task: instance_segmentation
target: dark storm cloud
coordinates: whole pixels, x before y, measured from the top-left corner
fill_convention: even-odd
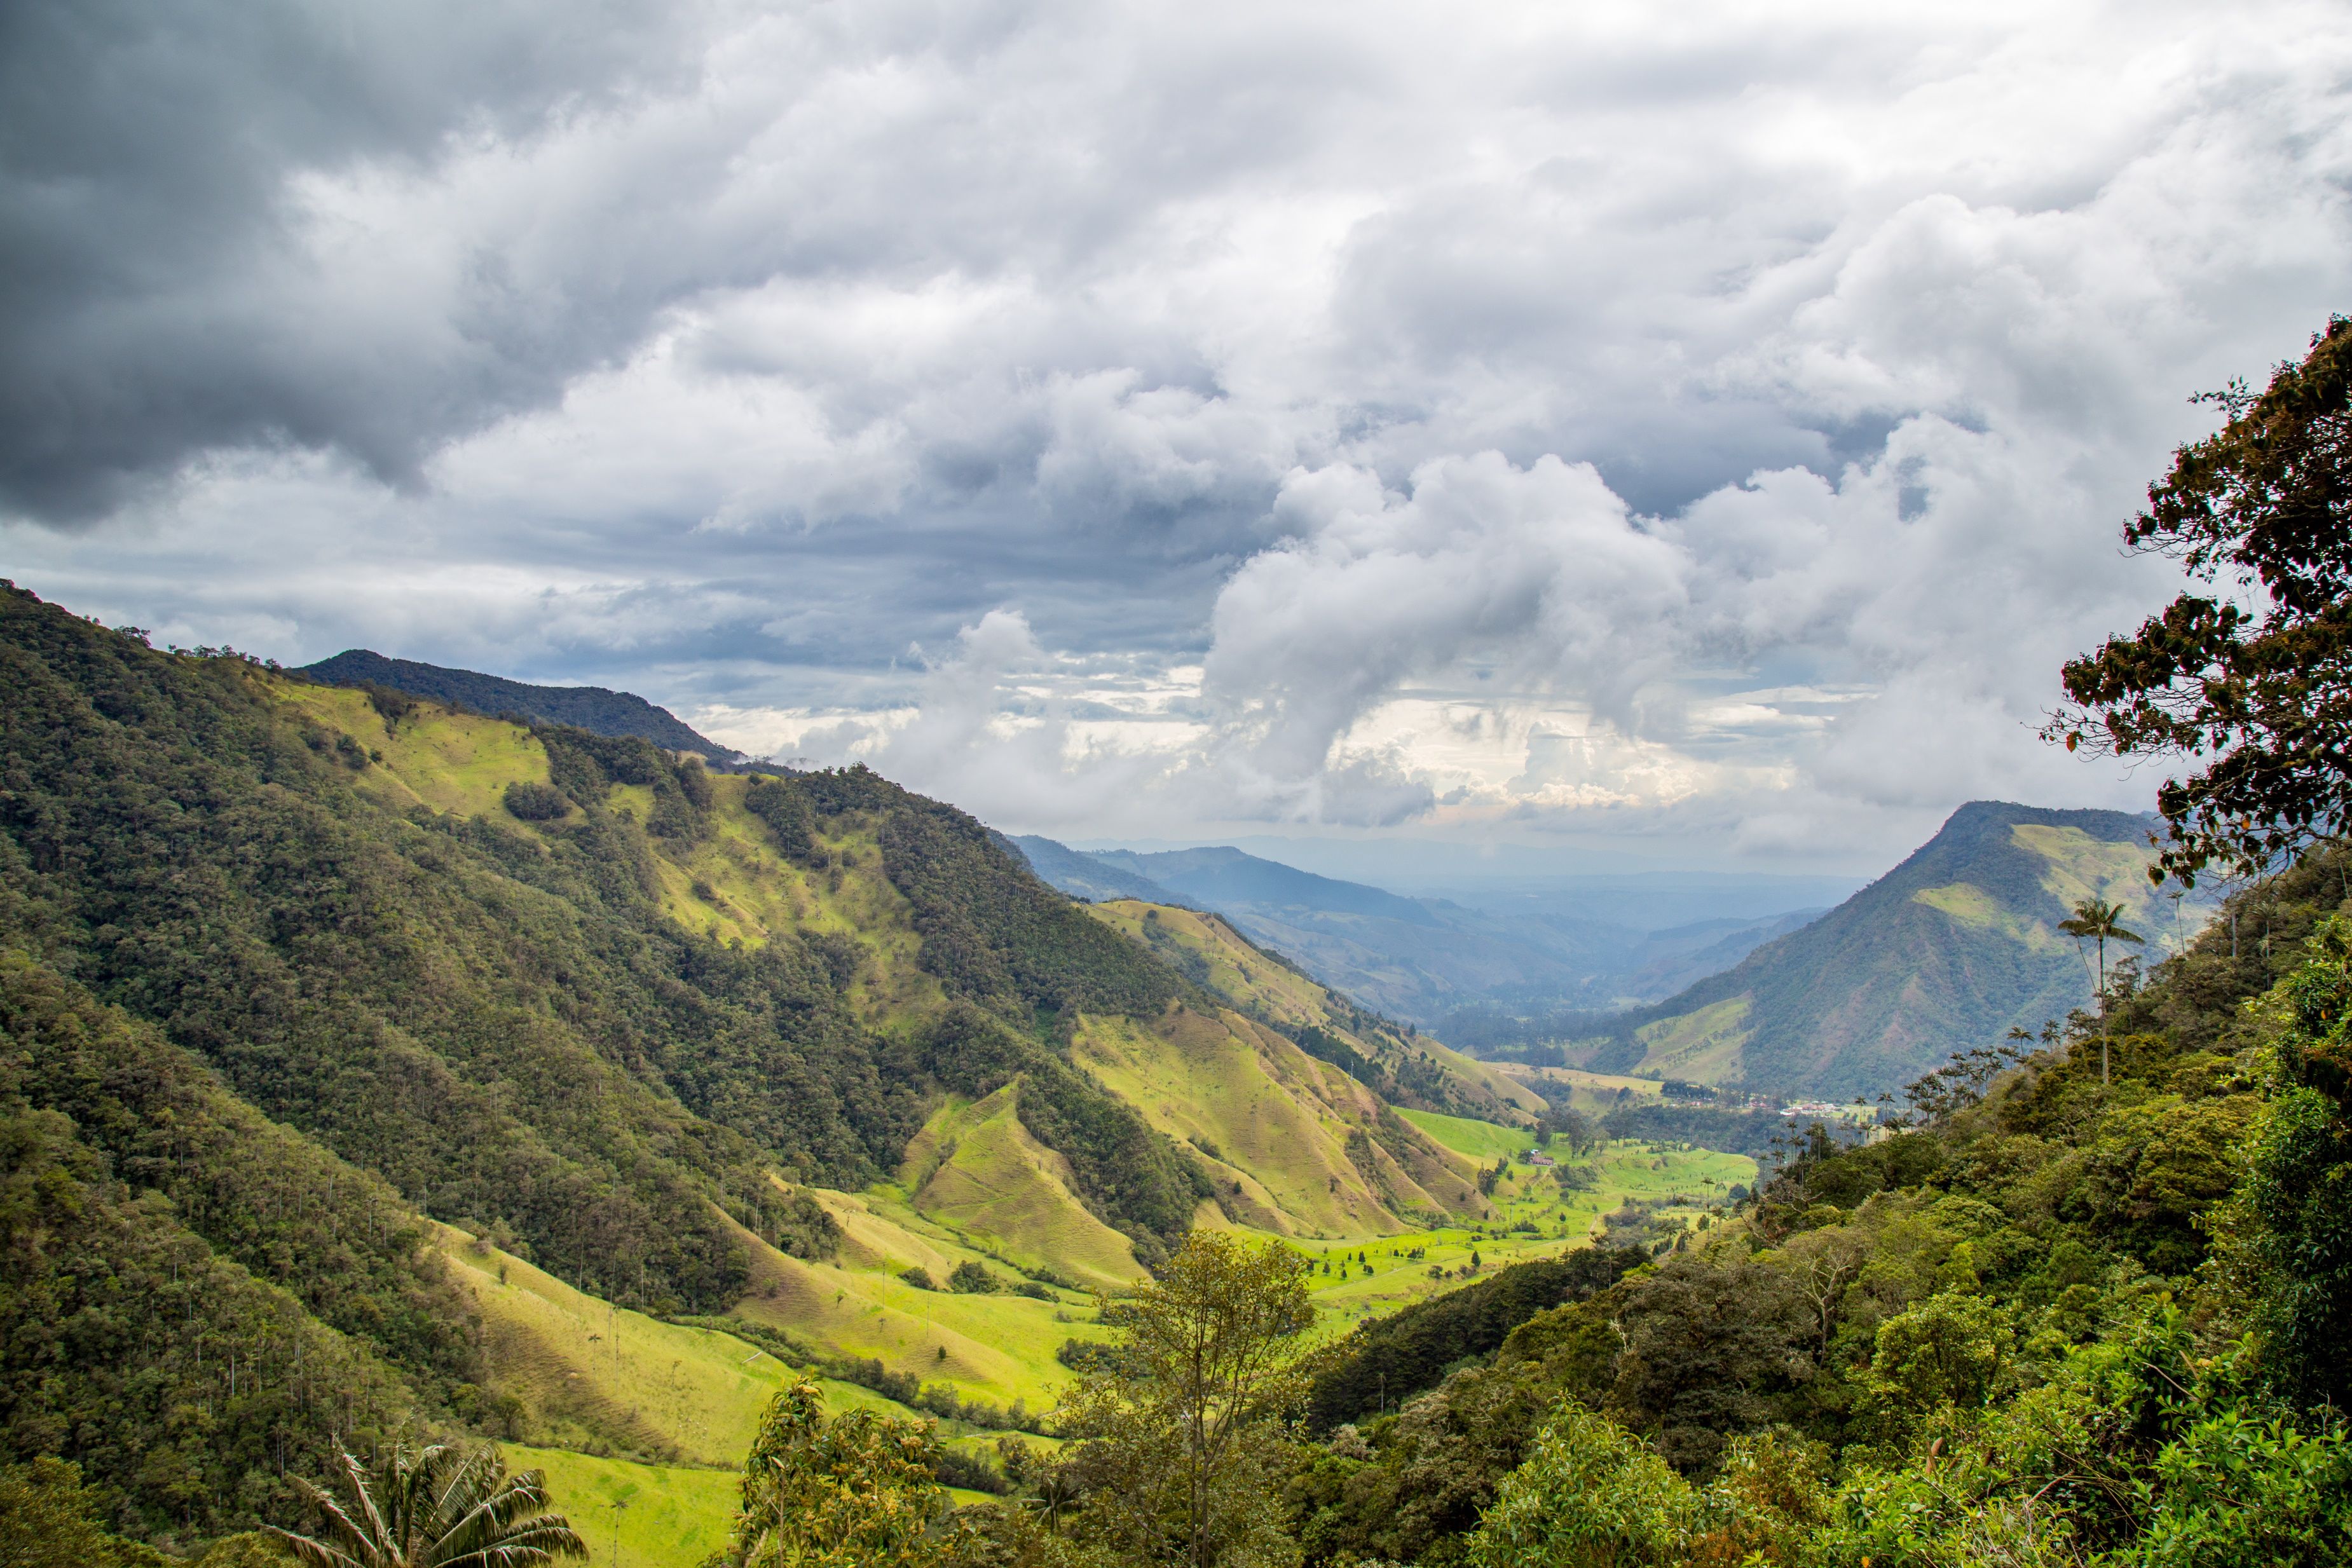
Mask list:
[[[567,375],[640,329],[642,300],[558,304],[519,299],[499,256],[478,255],[436,322],[404,319],[393,301],[313,274],[288,183],[307,171],[331,174],[361,164],[426,172],[452,137],[527,137],[551,114],[593,112],[627,91],[668,89],[697,66],[684,10],[667,5],[310,5],[276,0],[148,5],[120,0],[25,0],[0,12],[0,505],[60,519],[91,517],[203,449],[280,442],[341,448],[388,478],[413,480],[421,453],[498,412],[550,397]]]
[[[2200,7],[1524,6],[864,3],[852,5],[16,7],[0,28],[0,533],[15,575],[92,612],[296,660],[354,644],[541,679],[588,678],[728,710],[739,744],[831,747],[987,810],[1235,819],[1638,821],[1805,849],[1868,829],[1897,840],[1960,790],[2045,797],[2142,789],[2054,772],[2029,738],[2057,660],[2163,591],[2150,565],[2116,563],[2112,528],[2173,443],[2199,428],[2181,395],[2290,352],[2350,285],[2345,28],[2326,9],[2278,0],[2248,22]]]

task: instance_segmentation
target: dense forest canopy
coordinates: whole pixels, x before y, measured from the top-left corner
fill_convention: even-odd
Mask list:
[[[877,1032],[848,1003],[859,951],[817,930],[750,947],[690,932],[662,912],[651,843],[708,834],[712,786],[699,768],[638,739],[551,727],[499,731],[544,758],[546,781],[489,815],[388,807],[366,788],[371,746],[323,731],[285,699],[288,678],[233,654],[163,653],[9,589],[0,598],[0,1082],[12,1120],[4,1411],[11,1453],[74,1458],[129,1529],[199,1539],[265,1516],[343,1435],[418,1420],[499,1429],[466,1310],[439,1281],[422,1219],[458,1222],[607,1301],[667,1313],[721,1312],[746,1290],[745,1235],[805,1258],[828,1254],[838,1227],[791,1181],[856,1187],[892,1169],[939,1093],[982,1097],[1018,1077],[1028,1132],[1068,1162],[1077,1195],[1150,1257],[1183,1234],[1206,1187],[1187,1155],[1069,1062],[1067,1033],[1078,1009],[1150,1016],[1195,991],[1185,979],[1038,883],[966,817],[860,772],[757,780],[759,817],[786,854],[824,864],[822,831],[867,842],[907,906],[942,1002],[897,1033]],[[377,694],[384,737],[415,721],[411,699]]]

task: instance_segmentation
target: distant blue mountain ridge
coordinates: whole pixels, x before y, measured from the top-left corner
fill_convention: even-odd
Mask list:
[[[1582,917],[1552,904],[1539,912],[1497,914],[1444,898],[1413,898],[1367,884],[1310,873],[1226,846],[1154,852],[1076,850],[1051,840],[1028,835],[1012,840],[1042,878],[1073,895],[1094,901],[1135,898],[1215,911],[1255,941],[1283,953],[1319,980],[1396,1018],[1432,1027],[1464,1010],[1499,1008],[1511,1016],[1558,1009],[1605,1012],[1664,998],[1698,978],[1736,964],[1757,944],[1790,929],[1818,910],[1697,921],[1653,931],[1614,917],[1606,894]]]
[[[2121,904],[2141,942],[2128,946],[2133,960],[2151,964],[2178,950],[2206,917],[2201,901],[2150,885],[2147,873],[2160,821],[2151,816],[1978,800],[1958,808],[1929,842],[1831,910],[1711,920],[1647,933],[1605,919],[1610,907],[1568,888],[1475,909],[1446,899],[1419,899],[1283,867],[1228,847],[1150,853],[1080,852],[1020,840],[1034,864],[1056,852],[1082,876],[1141,878],[1177,901],[1213,909],[1325,983],[1484,1056],[1840,1098],[1893,1090],[1964,1050],[1989,1045],[2094,1001],[2086,955],[2058,928],[2081,901],[2098,896]],[[1080,896],[1151,896],[1107,880]]]

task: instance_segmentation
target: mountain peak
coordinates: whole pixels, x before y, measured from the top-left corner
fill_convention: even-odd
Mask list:
[[[2097,895],[2123,904],[2134,926],[2150,936],[2149,961],[2189,933],[2176,928],[2186,916],[2147,881],[2156,817],[2113,810],[2055,809],[1983,800],[1960,806],[1932,838],[1887,873],[1810,925],[1759,947],[1738,965],[1652,1007],[1622,1016],[1610,1040],[1587,1051],[1591,1065],[1842,1096],[1894,1088],[1962,1050],[1998,1042],[2013,1028],[2033,1029],[2092,1000],[2093,986],[2075,945],[2056,929],[2081,900]]]

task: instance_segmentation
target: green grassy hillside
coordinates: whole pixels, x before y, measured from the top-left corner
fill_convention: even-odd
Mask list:
[[[1405,1108],[1399,1114],[1444,1146],[1480,1164],[1509,1157],[1537,1146],[1538,1136],[1528,1130]]]
[[[733,1470],[642,1464],[558,1449],[501,1445],[510,1469],[541,1469],[551,1494],[589,1547],[592,1563],[627,1563],[635,1568],[696,1568],[725,1544],[738,1502],[740,1476]]]
[[[949,1103],[908,1145],[901,1179],[915,1209],[1030,1270],[1050,1270],[1090,1286],[1116,1289],[1145,1277],[1129,1239],[1089,1214],[1077,1196],[1069,1162],[1037,1141],[1019,1117],[1019,1079],[973,1104]]]
[[[603,736],[638,736],[665,749],[698,752],[706,758],[731,758],[737,754],[702,736],[667,711],[635,695],[590,686],[561,687],[531,685],[481,674],[383,656],[372,651],[353,649],[303,667],[299,673],[321,685],[388,687],[445,706],[460,706],[484,715],[518,715],[537,723],[577,727]]]
[[[0,601],[0,1176],[14,1195],[0,1209],[0,1459],[61,1452],[110,1490],[123,1531],[183,1546],[291,1510],[290,1475],[322,1473],[333,1444],[422,1430],[488,1437],[546,1454],[611,1511],[622,1552],[690,1553],[787,1362],[824,1371],[835,1399],[898,1398],[975,1421],[1035,1424],[1062,1385],[1064,1344],[1104,1336],[1092,1291],[1128,1287],[1191,1225],[1244,1228],[1318,1249],[1385,1244],[1393,1267],[1318,1287],[1335,1321],[1448,1286],[1476,1251],[1576,1244],[1599,1197],[1479,1187],[1477,1165],[1392,1108],[1528,1124],[1543,1102],[1507,1077],[1353,1006],[1207,917],[1132,904],[1088,911],[1041,884],[971,820],[860,770],[777,778],[715,774],[635,738],[528,726],[291,677],[234,655],[163,653],[7,590]]]
[[[2151,963],[2193,935],[2201,913],[2150,888],[2149,820],[2114,812],[2051,810],[1980,801],[1960,809],[1933,840],[1895,870],[1815,923],[1759,948],[1738,966],[1654,1007],[1626,1015],[1611,1036],[1581,1042],[1580,1065],[1601,1070],[1843,1098],[1894,1089],[1963,1049],[1997,1042],[2012,1028],[2035,1029],[2091,999],[2093,982],[2074,942],[2055,929],[2080,900],[2096,895],[2123,904]]]
[[[1091,906],[1090,913],[1162,956],[1169,963],[1244,1014],[1290,1037],[1311,1053],[1341,1066],[1396,1104],[1508,1121],[1541,1115],[1545,1106],[1541,1098],[1491,1065],[1454,1051],[1431,1037],[1402,1029],[1314,980],[1283,957],[1256,946],[1217,915],[1116,899]]]
[[[514,1437],[535,1446],[583,1449],[613,1457],[721,1467],[738,1464],[752,1438],[760,1411],[789,1378],[776,1356],[721,1333],[666,1322],[586,1295],[541,1270],[462,1232],[443,1228],[439,1247],[479,1319],[486,1385],[517,1404],[502,1420]]]
[[[1215,1183],[1214,1201],[1232,1221],[1289,1236],[1380,1234],[1478,1207],[1468,1171],[1423,1137],[1339,1069],[1308,1056],[1288,1040],[1236,1014],[1210,1015],[1189,1011],[1147,1027],[1126,1020],[1089,1020],[1075,1042],[1077,1057],[1103,1084],[1140,1108],[1157,1128],[1193,1147]]]

